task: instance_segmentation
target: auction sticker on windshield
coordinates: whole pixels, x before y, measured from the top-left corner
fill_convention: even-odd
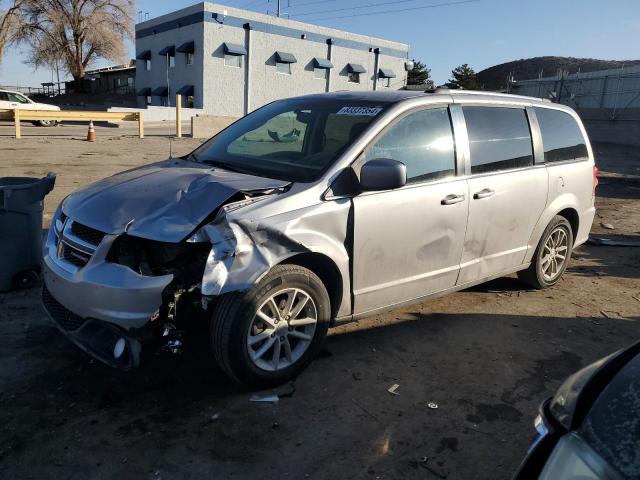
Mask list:
[[[340,109],[337,113],[337,115],[342,115],[365,116],[376,116],[381,110],[382,112],[382,107],[365,107],[349,106],[345,106]]]

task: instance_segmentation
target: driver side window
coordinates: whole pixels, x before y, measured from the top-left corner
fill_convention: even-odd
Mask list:
[[[394,124],[365,151],[365,161],[377,158],[389,158],[405,163],[407,170],[407,183],[414,183],[446,177],[455,175],[455,154],[453,134],[448,109],[445,107],[420,110],[409,114]]]

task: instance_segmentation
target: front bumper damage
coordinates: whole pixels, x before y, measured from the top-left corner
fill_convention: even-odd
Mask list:
[[[44,247],[43,270],[44,281],[43,294],[43,306],[60,331],[83,350],[107,365],[125,370],[139,365],[141,348],[140,339],[145,337],[150,318],[157,313],[162,303],[162,293],[173,279],[173,275],[155,276],[142,276],[123,265],[107,262],[106,257],[116,237],[112,235],[105,235],[96,245],[74,235],[69,227],[56,233],[54,224],[50,230]],[[68,247],[69,252],[77,252],[79,256],[86,254],[89,259],[85,265],[79,266],[73,263],[74,259],[63,250]]]

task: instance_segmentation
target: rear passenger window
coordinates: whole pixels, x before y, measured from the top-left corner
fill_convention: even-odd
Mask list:
[[[585,159],[588,155],[586,144],[583,136],[575,119],[570,115],[564,112],[558,110],[543,108],[535,108],[536,117],[541,131],[544,149],[544,156],[545,162],[555,162]]]
[[[488,107],[462,107],[467,127],[470,147],[471,167],[472,174],[519,168],[533,165],[533,150],[531,136],[527,117],[524,109],[516,108]]]
[[[455,156],[453,136],[449,115],[447,108],[435,108],[417,111],[404,117],[383,134],[365,153],[365,160],[377,158],[390,158],[404,163],[407,168],[407,183],[429,180],[455,175]]]

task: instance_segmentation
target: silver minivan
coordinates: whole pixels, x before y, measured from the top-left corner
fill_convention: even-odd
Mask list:
[[[570,108],[527,97],[440,89],[430,93],[404,91],[335,93],[299,97],[273,102],[237,121],[188,155],[133,169],[102,180],[68,196],[55,213],[44,251],[44,306],[60,330],[82,349],[109,365],[125,369],[138,365],[142,354],[157,347],[174,352],[186,347],[183,333],[206,325],[214,358],[226,373],[244,385],[261,386],[282,382],[298,374],[318,352],[330,326],[461,289],[514,272],[532,288],[546,288],[559,282],[575,246],[586,241],[594,216],[594,191],[598,180],[592,151],[580,119]]]

